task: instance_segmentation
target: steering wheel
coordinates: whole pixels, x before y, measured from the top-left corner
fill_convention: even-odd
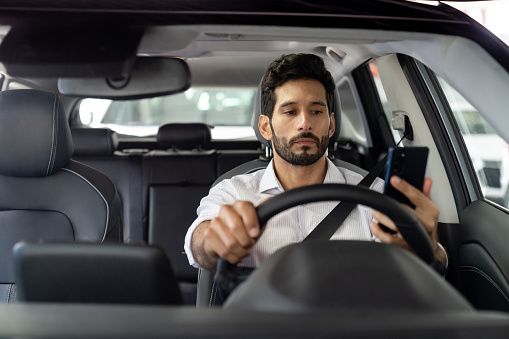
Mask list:
[[[430,264],[434,263],[434,254],[430,238],[424,228],[415,216],[401,204],[392,198],[379,193],[364,187],[341,184],[318,184],[298,188],[284,192],[260,204],[256,209],[257,214],[260,225],[265,225],[268,220],[275,215],[287,209],[303,204],[322,201],[347,201],[367,206],[375,209],[387,215],[394,221],[397,226],[398,230],[417,256],[422,259],[425,263]],[[218,280],[229,283],[232,290],[236,285],[238,280],[236,266],[220,258],[217,265],[216,276],[216,280]]]

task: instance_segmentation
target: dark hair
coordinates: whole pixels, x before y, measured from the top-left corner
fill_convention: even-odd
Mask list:
[[[271,63],[266,70],[262,81],[261,88],[262,114],[267,115],[271,120],[276,100],[275,89],[290,80],[307,79],[317,80],[325,87],[329,112],[331,113],[335,87],[335,83],[331,74],[326,68],[322,58],[313,54],[290,54],[282,56]]]

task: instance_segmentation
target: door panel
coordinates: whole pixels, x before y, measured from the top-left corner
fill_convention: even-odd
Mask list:
[[[508,249],[509,233],[509,216],[502,210],[484,201],[479,200],[469,205],[462,213],[460,222],[462,242],[459,254],[459,269],[466,296],[476,308],[485,309],[509,311],[509,283],[507,277],[509,277],[509,253]]]
[[[462,290],[473,305],[480,309],[485,309],[509,311],[509,216],[507,198],[504,194],[507,190],[509,174],[509,152],[502,140],[481,118],[478,112],[443,80],[437,77],[429,68],[409,57],[387,56],[377,59],[381,79],[392,112],[403,111],[409,116],[413,126],[417,126],[418,135],[414,143],[430,146],[437,154],[436,158],[431,157],[428,173],[434,180],[432,199],[441,210],[440,223],[451,225],[447,234],[451,239],[445,239],[445,244],[456,244],[448,248],[451,260],[449,270],[460,279],[454,284]],[[442,124],[431,124],[429,118],[433,114]],[[440,144],[449,144],[453,147],[436,147]],[[459,222],[453,218],[456,211],[459,215]],[[485,168],[496,161],[497,167]],[[468,102],[480,98],[468,98]],[[396,80],[396,75],[405,73]],[[429,132],[425,127],[427,121]]]

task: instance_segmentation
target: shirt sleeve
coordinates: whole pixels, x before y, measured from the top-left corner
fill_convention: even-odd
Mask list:
[[[210,190],[208,195],[201,199],[200,205],[197,209],[197,219],[192,223],[187,232],[185,237],[184,250],[188,258],[189,264],[197,268],[202,268],[195,259],[191,250],[191,238],[194,231],[198,225],[205,221],[210,220],[218,216],[219,212],[221,206],[227,204],[233,204],[237,199],[235,195],[235,188],[229,180],[224,180]]]
[[[385,184],[385,181],[377,177],[370,187],[370,189],[371,189],[380,193],[383,193]]]

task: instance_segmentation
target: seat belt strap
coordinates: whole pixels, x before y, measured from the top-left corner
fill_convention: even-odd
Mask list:
[[[338,204],[313,230],[303,241],[312,240],[326,240],[330,239],[343,223],[351,212],[358,204],[345,201]],[[387,158],[386,154],[383,159],[379,161],[377,165],[359,182],[358,186],[361,186],[369,188],[379,174],[385,166]]]

